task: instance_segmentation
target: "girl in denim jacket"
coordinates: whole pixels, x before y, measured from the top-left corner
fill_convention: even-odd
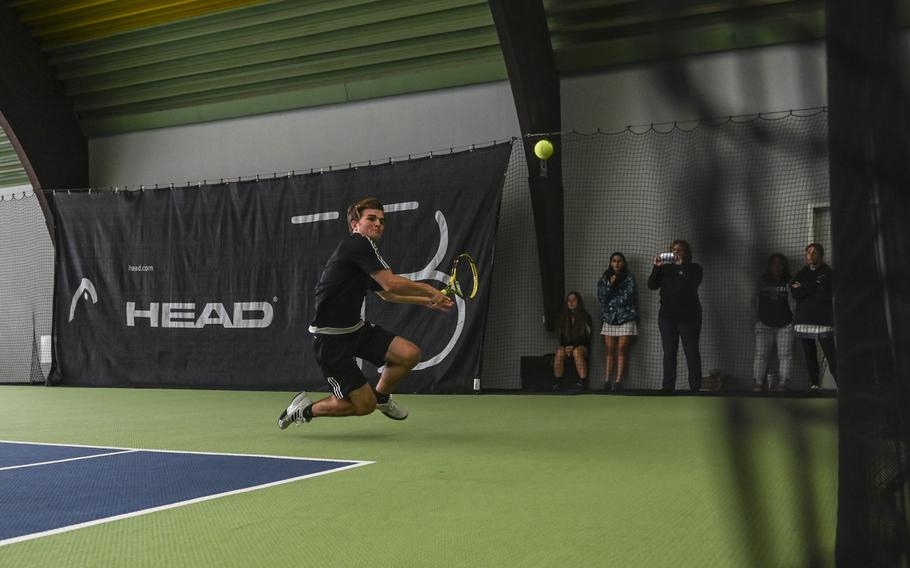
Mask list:
[[[638,298],[638,290],[634,277],[628,270],[625,256],[620,252],[615,252],[611,255],[609,268],[605,271],[598,284],[598,297],[603,307],[601,315],[602,323],[601,334],[604,338],[605,351],[604,390],[619,390],[623,388],[626,364],[629,350],[634,339],[638,335],[637,320],[639,315]],[[615,382],[611,380],[615,371]]]

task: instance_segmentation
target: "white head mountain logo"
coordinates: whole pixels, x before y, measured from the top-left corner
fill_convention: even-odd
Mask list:
[[[88,278],[82,278],[81,282],[74,294],[71,303],[68,322],[73,320],[77,302],[82,296],[86,301],[90,300],[95,305],[98,301],[98,296],[94,285]]]

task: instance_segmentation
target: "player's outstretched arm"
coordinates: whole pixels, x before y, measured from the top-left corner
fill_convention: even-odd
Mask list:
[[[376,292],[383,300],[396,303],[419,305],[433,309],[438,309],[442,311],[448,311],[454,305],[451,299],[444,296],[443,301],[438,303],[429,297],[413,296],[401,296],[393,293],[382,291]]]
[[[388,270],[380,270],[371,275],[384,290],[376,293],[386,301],[420,305],[431,308],[446,311],[452,307],[453,303],[451,299],[435,288],[427,284],[413,281],[395,274]]]

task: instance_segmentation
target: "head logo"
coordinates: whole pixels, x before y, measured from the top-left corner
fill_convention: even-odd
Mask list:
[[[71,322],[74,318],[77,302],[82,296],[86,301],[90,300],[95,305],[98,301],[98,296],[94,285],[88,278],[82,278],[81,282],[74,294],[71,303],[68,322]]]
[[[228,328],[265,328],[271,325],[274,315],[273,306],[267,302],[238,302],[233,304],[230,311],[222,302],[207,302],[198,314],[196,303],[150,302],[148,309],[137,308],[137,303],[129,300],[126,304],[126,327],[137,327],[137,319],[147,319],[150,328],[202,328],[212,324]]]

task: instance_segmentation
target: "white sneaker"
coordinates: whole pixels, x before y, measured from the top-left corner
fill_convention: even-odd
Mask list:
[[[396,420],[405,420],[408,416],[408,411],[402,407],[390,396],[388,403],[377,404],[376,408],[385,415],[390,418]]]
[[[307,422],[303,415],[303,410],[313,403],[305,391],[298,393],[278,419],[278,426],[281,430],[285,429],[292,423],[301,424]]]

